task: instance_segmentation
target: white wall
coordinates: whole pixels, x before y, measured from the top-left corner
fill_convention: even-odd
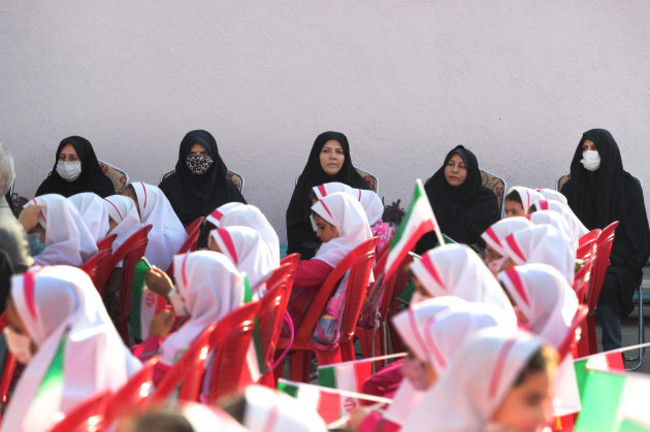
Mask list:
[[[650,132],[650,5],[647,1],[379,0],[319,2],[302,0],[188,1],[0,0],[0,140],[14,153],[18,174],[16,191],[30,197],[54,161],[54,152],[61,138],[78,133],[93,142],[98,157],[125,169],[132,179],[156,183],[161,173],[174,165],[180,140],[190,129],[205,128],[215,135],[226,164],[246,177],[246,199],[263,209],[284,239],[284,213],[292,191],[294,177],[302,170],[315,136],[325,130],[343,131],[349,138],[354,163],[377,174],[387,203],[398,198],[409,201],[415,176],[427,177],[438,168],[448,150],[462,142],[476,153],[482,166],[504,176],[510,184],[552,187],[557,176],[565,172],[583,131],[595,127],[609,128],[620,145],[625,168],[650,185],[648,136]]]

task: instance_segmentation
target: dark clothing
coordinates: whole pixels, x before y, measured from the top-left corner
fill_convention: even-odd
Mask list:
[[[299,253],[303,260],[312,258],[321,243],[312,226],[310,219],[312,202],[310,198],[310,193],[313,187],[330,182],[340,182],[358,189],[369,189],[368,185],[362,177],[357,172],[352,164],[348,140],[344,134],[337,132],[324,132],[317,137],[312,147],[309,158],[295,187],[286,215],[288,244],[287,253]],[[328,175],[323,169],[320,162],[320,154],[325,144],[331,140],[336,140],[341,144],[345,157],[343,165],[338,173],[334,175]]]
[[[172,207],[184,226],[188,226],[197,218],[205,216],[223,204],[230,202],[246,202],[234,183],[227,178],[227,167],[219,155],[216,140],[209,132],[202,130],[197,130],[187,133],[180,144],[178,160],[173,174],[162,180],[159,186],[170,202]],[[193,174],[188,167],[186,161],[191,148],[195,144],[200,144],[207,152],[213,163],[205,174]]]
[[[10,291],[11,285],[11,276],[14,274],[10,259],[7,253],[4,249],[0,248],[0,314],[5,311],[6,303],[7,298]]]
[[[442,232],[457,242],[469,245],[476,244],[484,245],[480,236],[490,225],[499,220],[499,209],[497,197],[492,190],[483,186],[477,158],[472,152],[459,145],[448,153],[441,168],[435,173],[425,186],[426,193]],[[455,154],[459,154],[464,161],[467,173],[465,181],[459,186],[455,187],[450,185],[445,178],[445,168],[450,160]],[[421,239],[416,248],[417,253],[423,253],[436,245],[436,235],[431,231]]]
[[[54,164],[51,175],[44,180],[38,188],[35,196],[40,196],[46,194],[58,194],[68,197],[83,192],[92,192],[104,198],[116,193],[112,182],[102,171],[99,164],[91,143],[87,139],[77,136],[71,136],[61,141],[57,150]],[[67,144],[71,144],[75,149],[81,163],[81,174],[76,180],[69,182],[61,177],[57,171],[57,167],[61,151]]]
[[[0,196],[0,248],[6,252],[9,258],[12,269],[18,273],[26,271],[28,267],[33,265],[34,261],[30,254],[29,247],[24,229],[18,221],[11,210],[4,196]],[[4,303],[0,306],[5,307]]]
[[[613,313],[626,317],[633,309],[632,299],[635,289],[640,285],[642,278],[642,269],[650,255],[650,232],[641,185],[633,176],[624,170],[618,145],[608,131],[601,129],[594,129],[585,132],[575,152],[571,165],[571,176],[561,191],[567,198],[570,207],[588,229],[603,228],[614,221],[619,221],[610,257],[610,262],[599,300],[599,304],[608,304]],[[586,139],[593,141],[599,153],[601,162],[599,168],[593,172],[584,168],[580,161],[583,157],[583,144]]]

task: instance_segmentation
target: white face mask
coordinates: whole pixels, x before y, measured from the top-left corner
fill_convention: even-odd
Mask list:
[[[75,181],[80,175],[82,171],[81,166],[81,162],[64,162],[58,161],[56,169],[57,173],[64,179],[69,182]]]
[[[495,277],[502,269],[503,264],[504,265],[508,258],[509,257],[506,256],[499,258],[492,261],[487,265],[488,268]]]
[[[178,317],[182,317],[190,314],[185,307],[184,300],[175,288],[171,290],[168,296],[174,313]]]
[[[600,157],[598,151],[594,150],[588,150],[583,152],[583,158],[580,162],[583,164],[584,168],[592,172],[598,170],[600,166]]]
[[[4,331],[9,351],[16,357],[17,361],[23,364],[28,364],[32,357],[30,346],[31,342],[29,338],[25,335],[18,334],[14,330],[7,326]]]

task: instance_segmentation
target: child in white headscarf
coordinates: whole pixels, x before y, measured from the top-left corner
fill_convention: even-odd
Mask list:
[[[312,206],[313,216],[317,229],[317,235],[322,243],[315,256],[309,260],[301,260],[296,270],[294,285],[289,306],[289,312],[294,322],[294,326],[298,327],[302,321],[305,312],[321,286],[333,269],[354,249],[372,237],[366,214],[359,202],[344,192],[338,192],[329,195],[322,199]]]
[[[43,205],[38,218],[38,224],[30,229],[30,233],[40,233],[40,240],[46,247],[34,258],[36,265],[69,265],[78,267],[91,257],[98,252],[96,242],[75,207],[63,196],[55,194],[49,194],[37,197],[30,201],[30,205]]]
[[[142,225],[153,225],[148,237],[149,241],[144,255],[150,263],[166,271],[173,258],[187,238],[187,233],[182,223],[178,218],[166,196],[158,187],[140,182],[130,184],[122,194],[131,198],[137,203]]]
[[[509,189],[505,199],[505,204],[506,218],[526,215],[530,206],[533,202],[544,198],[542,195],[533,189],[522,186],[514,186]]]
[[[560,213],[550,210],[539,210],[527,215],[526,218],[536,225],[550,225],[557,229],[574,248],[578,249],[578,240],[573,238],[570,230],[565,220]]]
[[[131,199],[125,196],[119,195],[113,195],[104,199],[104,204],[109,216],[109,234],[118,234],[112,245],[113,253],[117,250],[121,244],[142,227],[135,202]]]
[[[5,330],[9,348],[19,361],[27,365],[12,396],[10,404],[2,419],[2,431],[46,431],[79,403],[99,392],[106,390],[116,391],[127,379],[141,367],[140,362],[132,356],[115,329],[91,280],[81,269],[67,266],[32,267],[28,272],[13,277],[10,299],[7,312],[10,323]]]
[[[107,211],[104,206],[103,199],[94,193],[90,192],[83,192],[69,197],[68,200],[77,210],[86,226],[96,242],[102,239],[106,236],[109,229],[109,219]]]
[[[505,240],[507,236],[520,229],[531,227],[535,225],[529,220],[523,217],[512,217],[498,221],[489,227],[480,237],[486,242],[486,252],[485,263],[494,276],[502,269],[508,258],[506,253],[505,244]]]
[[[540,210],[551,210],[557,212],[563,216],[569,229],[570,235],[573,241],[576,242],[583,236],[589,232],[589,230],[580,220],[571,209],[569,206],[560,201],[552,200],[539,200],[530,205],[529,214]]]

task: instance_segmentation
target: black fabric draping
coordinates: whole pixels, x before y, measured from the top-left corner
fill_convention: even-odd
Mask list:
[[[603,228],[612,222],[618,220],[619,224],[615,232],[615,238],[610,258],[611,264],[607,272],[612,274],[605,280],[610,282],[603,285],[599,301],[609,305],[620,315],[626,316],[633,310],[632,297],[642,278],[642,269],[650,255],[650,232],[641,185],[633,176],[624,170],[619,148],[611,133],[603,129],[593,129],[584,133],[575,152],[571,165],[571,177],[563,187],[561,192],[566,196],[570,207],[588,229]],[[586,139],[593,141],[599,153],[601,162],[598,170],[592,172],[584,168],[580,161],[583,157],[583,144]]]
[[[342,133],[329,131],[320,134],[316,139],[312,147],[309,158],[295,187],[286,215],[288,244],[287,253],[300,253],[302,259],[309,259],[313,257],[321,242],[314,231],[310,219],[312,203],[309,194],[313,187],[330,182],[340,182],[359,189],[369,189],[368,185],[355,169],[351,160],[349,144],[346,136]],[[331,140],[336,140],[341,144],[345,157],[343,165],[338,173],[334,175],[328,175],[323,169],[320,162],[320,154],[325,144]]]
[[[246,202],[234,183],[227,178],[227,168],[219,154],[216,140],[210,133],[204,130],[195,130],[186,134],[180,144],[178,160],[173,174],[162,180],[159,186],[170,202],[175,212],[183,224],[187,226],[199,217],[208,215],[212,211],[223,204],[230,202]],[[191,148],[194,144],[199,144],[203,147],[214,162],[206,173],[199,175],[193,174],[185,163]]]
[[[483,186],[477,158],[474,154],[460,144],[448,153],[441,168],[435,173],[425,186],[425,190],[442,232],[457,242],[471,245],[476,244],[483,245],[480,235],[492,224],[499,219],[499,210],[497,198],[493,191]],[[460,186],[454,187],[447,182],[444,171],[447,164],[455,154],[459,154],[464,161],[467,173],[466,179]],[[417,253],[423,253],[436,245],[436,237],[432,231],[423,236],[416,248]]]
[[[78,136],[71,136],[61,141],[56,152],[55,163],[53,167],[51,175],[44,180],[37,190],[36,196],[52,193],[61,195],[68,197],[83,192],[92,192],[102,197],[106,197],[115,194],[114,186],[110,179],[103,173],[100,167],[91,143],[85,138]],[[61,151],[67,144],[71,144],[77,153],[81,166],[82,171],[80,175],[76,180],[69,182],[61,177],[56,170],[58,164]]]
[[[11,277],[13,274],[13,268],[9,257],[6,251],[0,248],[0,313],[4,312],[6,305],[6,301],[10,290],[11,284]]]

